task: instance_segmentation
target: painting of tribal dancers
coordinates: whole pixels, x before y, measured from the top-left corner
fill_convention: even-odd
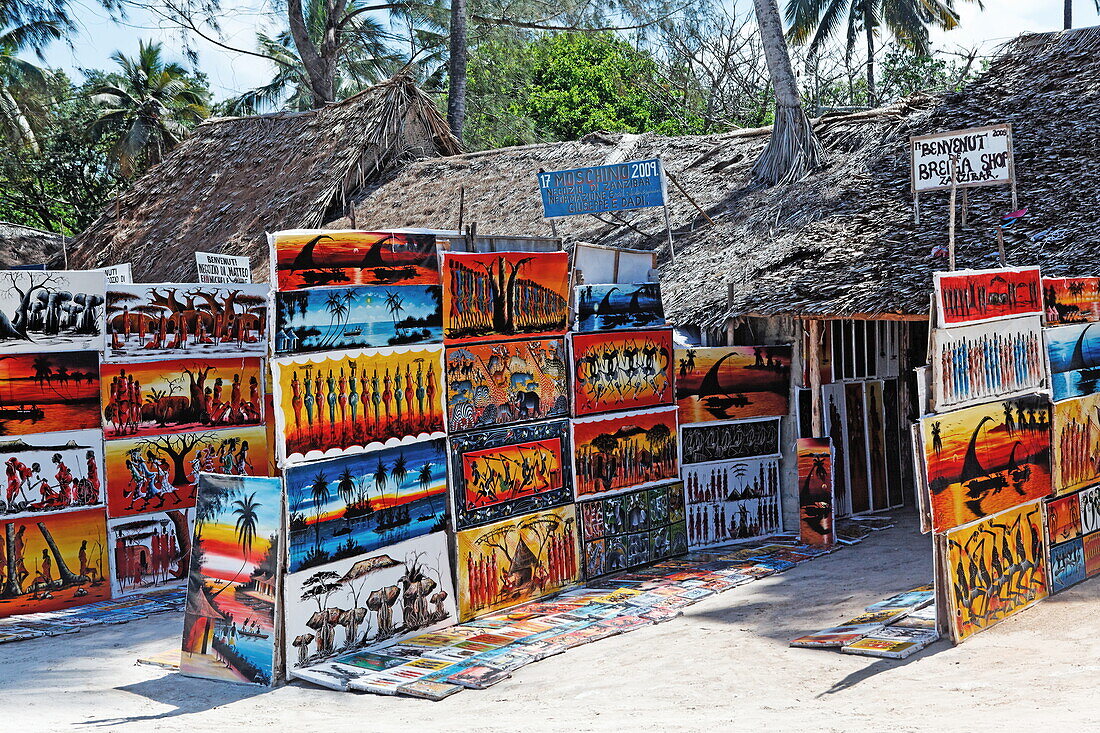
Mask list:
[[[834,515],[832,456],[831,440],[827,438],[802,438],[797,440],[797,466],[800,513],[800,539],[805,544],[821,547],[831,547],[835,541],[835,534],[833,525]]]
[[[1073,278],[1051,278],[1043,277],[1042,282],[1045,324],[1052,325],[1100,321],[1100,278],[1095,277]]]
[[[267,300],[268,284],[112,284],[107,293],[107,361],[130,361],[166,357],[189,357],[231,355],[266,356]]]
[[[364,448],[375,448],[411,442],[421,438],[443,436],[444,426],[442,400],[442,346],[403,346],[380,349],[338,352],[276,359],[271,361],[277,435],[283,436],[278,446],[283,465],[358,452]]]
[[[1,270],[0,275],[0,354],[66,351],[101,351],[104,343],[104,311],[106,280],[102,271],[57,271]]]
[[[651,562],[656,562],[687,552],[688,546],[685,520],[683,486],[678,483],[630,492],[609,497],[577,503],[577,515],[581,523],[586,576],[590,579]]]
[[[686,501],[686,513],[689,544],[692,549],[708,547],[736,540],[766,535],[781,530],[780,479],[780,457],[768,457],[710,464],[697,464],[685,467],[682,472]]]
[[[1084,323],[1043,329],[1051,373],[1051,389],[1054,401],[1100,393],[1100,328],[1100,324]]]
[[[983,322],[1016,316],[1033,315],[1043,315],[1043,305],[1039,267],[984,270],[967,270],[948,272],[938,272],[933,274],[938,326],[942,328]]]
[[[577,498],[668,482],[679,478],[679,468],[676,409],[671,407],[651,410],[575,419],[572,423],[572,439],[574,451],[574,478]]]
[[[104,506],[105,497],[102,484],[104,474],[101,433],[97,429],[31,435],[0,441],[0,459],[4,460],[5,486],[3,499],[0,503],[0,518],[65,512]]]
[[[1082,535],[1082,529],[1081,510],[1079,498],[1079,494],[1074,493],[1064,497],[1047,500],[1046,507],[1048,540],[1052,543],[1062,543]]]
[[[503,252],[499,253],[445,253],[443,257],[444,315],[444,339],[447,344],[489,340],[519,336],[550,336],[564,334],[567,328],[568,306],[568,254],[564,252]]]
[[[288,575],[285,580],[285,656],[289,677],[298,676],[296,671],[340,654],[364,650],[399,641],[409,636],[441,629],[456,623],[457,611],[446,533],[437,532],[410,539],[366,553]]]
[[[232,682],[271,685],[274,681],[274,662],[279,641],[275,617],[280,552],[279,541],[281,521],[281,483],[280,479],[203,474],[199,482],[186,599],[180,670],[184,675]]]
[[[117,438],[233,426],[262,424],[264,403],[262,388],[264,379],[261,358],[190,359],[101,365],[101,402],[103,410],[104,437],[109,440]]]
[[[575,288],[576,323],[575,328],[576,332],[612,331],[627,328],[653,328],[666,325],[659,283],[640,283],[631,285],[609,284],[581,285]]]
[[[564,338],[471,344],[446,349],[445,366],[447,394],[448,428],[451,433],[569,415],[569,391]]]
[[[1049,589],[1051,595],[1058,593],[1086,579],[1086,572],[1083,540],[1078,537],[1063,543],[1049,546],[1048,565],[1050,574]]]
[[[108,542],[113,555],[112,570],[112,584],[114,597],[186,583],[193,531],[190,515],[193,510],[175,509],[119,519],[108,520],[107,527]]]
[[[689,347],[676,349],[676,403],[679,408],[681,424],[788,415],[789,409],[792,347],[788,345],[777,346]]]
[[[700,425],[680,425],[681,459],[683,464],[699,463],[780,454],[780,417]]]
[[[460,620],[466,621],[487,613],[553,594],[581,580],[579,537],[574,504],[515,518],[478,528],[458,532],[456,537],[459,604]]]
[[[574,415],[581,416],[617,410],[634,409],[672,404],[673,394],[672,354],[673,349],[671,328],[646,331],[622,331],[613,333],[571,334],[572,361],[574,366]]]
[[[1044,388],[1046,384],[1046,363],[1043,347],[1041,321],[1036,315],[948,329],[934,329],[932,335],[932,375],[934,409],[939,412],[1001,397],[1010,397]]]
[[[1057,496],[1100,482],[1100,394],[1092,394],[1087,396],[1053,403],[1053,457],[1054,470],[1053,489]]]
[[[273,467],[269,464],[266,429],[263,425],[167,434],[111,440],[105,442],[105,456],[109,515],[113,518],[125,517],[150,511],[189,508],[195,505],[195,490],[199,472],[206,472],[245,476],[269,476]]]
[[[99,402],[99,353],[88,351],[18,354],[0,357],[0,435],[20,435],[100,427]]]
[[[439,285],[440,281],[436,236],[431,234],[334,230],[289,230],[269,235],[274,273],[272,278],[277,290],[284,291],[326,286],[348,286]]]
[[[105,528],[105,515],[102,509],[90,509],[85,511],[39,516],[2,522],[0,542],[0,617],[56,610],[109,599],[111,595],[108,549]]]

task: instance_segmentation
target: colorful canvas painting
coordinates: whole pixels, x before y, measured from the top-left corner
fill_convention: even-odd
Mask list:
[[[811,546],[830,547],[835,543],[833,493],[832,451],[830,438],[802,438],[797,440],[796,447],[800,513],[800,537],[802,542]]]
[[[679,476],[676,412],[675,408],[659,408],[652,410],[576,419],[572,423],[572,441],[574,453],[574,477],[577,498],[676,480]]]
[[[1072,494],[1065,497],[1048,500],[1046,506],[1048,534],[1048,538],[1051,543],[1061,543],[1080,536],[1082,532],[1081,510],[1078,494]]]
[[[326,286],[385,285],[438,285],[440,281],[436,236],[431,234],[327,230],[293,230],[269,234],[274,272],[272,281],[280,291]]]
[[[948,329],[934,329],[932,333],[932,351],[931,356],[934,409],[938,412],[1001,397],[1010,397],[1044,388],[1046,381],[1046,363],[1043,351],[1041,320],[1036,315]]]
[[[1100,532],[1088,534],[1083,537],[1083,549],[1086,577],[1091,578],[1100,573]]]
[[[104,343],[104,311],[106,280],[102,271],[47,271],[1,270],[0,275],[0,352],[5,354],[64,351],[101,351]]]
[[[107,293],[107,361],[127,361],[163,358],[233,355],[266,356],[268,284],[112,284]]]
[[[275,659],[278,640],[276,620],[280,548],[279,541],[282,512],[280,479],[203,474],[199,481],[184,622],[180,670],[184,675],[232,682],[272,685],[275,678]]]
[[[940,532],[981,518],[1019,504],[1049,495],[1051,490],[1050,439],[1050,403],[1043,397],[1030,396],[969,407],[941,415],[927,416],[921,420],[922,438],[934,531]]]
[[[289,523],[288,572],[295,573],[330,562],[369,553],[386,546],[445,528],[447,521],[447,455],[445,438],[438,438],[291,467],[285,471]]]
[[[652,328],[666,325],[659,283],[642,283],[633,285],[611,284],[598,284],[577,286],[574,290],[576,315],[575,332],[612,331],[627,328]]]
[[[4,462],[5,486],[0,508],[0,519],[74,511],[104,506],[102,437],[97,429],[21,436],[0,441],[0,459]]]
[[[570,463],[569,420],[554,421],[475,432],[450,438],[451,472],[455,502],[454,523],[458,530],[522,515],[567,503],[573,500],[572,473]]]
[[[151,511],[189,508],[195,505],[195,491],[199,473],[203,471],[245,476],[265,476],[270,474],[266,430],[262,425],[146,436],[107,441],[105,445],[105,458],[109,515],[115,519]]]
[[[781,459],[777,457],[765,457],[709,464],[698,464],[684,467],[682,473],[685,493],[689,544],[692,549],[702,548],[747,538],[767,535],[781,530]]]
[[[274,394],[276,431],[282,438],[278,443],[279,455],[284,465],[414,441],[426,437],[442,437],[444,428],[442,401],[442,346],[406,346],[280,358],[271,361]]]
[[[1100,321],[1100,278],[1093,277],[1077,278],[1051,278],[1043,277],[1042,282],[1045,322],[1050,325]]]
[[[1053,458],[1054,470],[1053,485],[1055,494],[1064,494],[1100,481],[1100,393],[1053,403]]]
[[[734,420],[758,417],[787,415],[789,410],[792,347],[783,346],[690,347],[676,350],[676,403],[679,408],[681,424]]]
[[[673,404],[672,333],[669,328],[645,331],[620,331],[613,333],[573,334],[571,338],[572,360],[574,371],[574,415],[580,416],[618,410],[635,409]]]
[[[1082,533],[1087,534],[1100,531],[1100,485],[1081,490],[1078,494]]]
[[[948,623],[954,643],[959,643],[975,633],[989,627],[1022,610],[1047,595],[1046,552],[1041,502],[1032,502],[948,531],[943,537],[943,568],[946,598],[950,611]]]
[[[101,365],[100,389],[105,439],[111,439],[223,427],[263,424],[264,411],[263,385],[265,380],[260,357],[247,358],[189,359],[117,364],[105,363]]]
[[[498,253],[446,253],[443,258],[444,316],[444,337],[447,343],[479,341],[519,336],[550,336],[563,334],[567,327],[569,294],[568,289],[568,254],[564,252],[502,252]]]
[[[99,366],[98,353],[89,351],[76,351],[34,354],[14,354],[0,359],[0,435],[10,436],[100,427],[99,402]]]
[[[702,425],[680,425],[681,460],[684,465],[751,457],[780,454],[780,418],[764,418]]]
[[[1050,594],[1056,594],[1086,579],[1086,568],[1082,538],[1078,537],[1063,543],[1052,545],[1049,552],[1050,586]]]
[[[1100,325],[1093,323],[1085,323],[1043,329],[1051,374],[1051,392],[1055,401],[1094,394],[1100,391]]]
[[[465,621],[490,612],[553,594],[579,581],[582,575],[577,521],[574,504],[510,519],[494,524],[458,532],[456,538],[459,611],[461,620]]]
[[[193,510],[173,509],[107,521],[107,537],[112,557],[112,589],[115,597],[184,584],[188,576],[193,528],[191,517]]]
[[[406,344],[442,342],[442,290],[440,285],[356,286],[310,290],[279,291],[275,293],[274,350],[276,354],[286,354],[383,347]]]
[[[473,344],[446,349],[445,364],[448,430],[452,433],[569,415],[569,391],[564,338]]]
[[[687,552],[688,547],[682,483],[644,489],[578,503],[576,510],[580,522],[586,577],[590,579],[647,563],[656,562]]]
[[[969,270],[933,273],[937,309],[938,324],[941,328],[988,321],[1015,316],[1032,315],[1041,315],[1043,311],[1042,294],[1038,267],[983,270]]]
[[[889,483],[887,460],[887,447],[885,427],[885,411],[882,379],[864,382],[864,392],[868,454],[868,473],[871,484],[871,508],[876,511],[888,508],[890,504],[888,487]]]

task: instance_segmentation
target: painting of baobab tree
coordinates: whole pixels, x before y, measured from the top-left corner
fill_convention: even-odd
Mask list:
[[[104,310],[106,281],[103,273],[87,271],[6,271],[0,271],[0,353],[48,352],[52,351],[103,350]]]
[[[679,454],[677,436],[676,407],[574,419],[572,423],[572,439],[574,451],[574,479],[577,499],[676,480],[679,476]]]
[[[180,671],[186,675],[234,682],[270,685],[273,681],[274,658],[278,642],[275,618],[279,564],[279,539],[281,523],[281,483],[280,479],[205,474],[200,475],[189,570]]]
[[[284,588],[286,633],[285,656],[289,676],[295,676],[294,668],[303,668],[341,654],[395,642],[414,634],[443,628],[456,623],[456,608],[446,533],[435,532],[359,555],[287,575]]]
[[[269,234],[273,272],[272,281],[280,291],[322,287],[339,287],[363,285],[438,285],[440,281],[436,236],[432,234],[327,230],[290,230]]]

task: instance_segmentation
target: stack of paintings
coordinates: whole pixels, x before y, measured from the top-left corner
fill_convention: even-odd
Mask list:
[[[1050,593],[1055,594],[1083,580],[1100,574],[1100,484],[1063,496],[1049,499],[1046,504],[1048,556],[1050,576]]]

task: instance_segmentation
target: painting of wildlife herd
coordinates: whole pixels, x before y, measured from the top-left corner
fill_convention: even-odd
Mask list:
[[[42,271],[0,270],[0,349],[6,354],[34,352],[102,350],[104,341],[104,310],[106,281],[103,273],[95,271]]]

